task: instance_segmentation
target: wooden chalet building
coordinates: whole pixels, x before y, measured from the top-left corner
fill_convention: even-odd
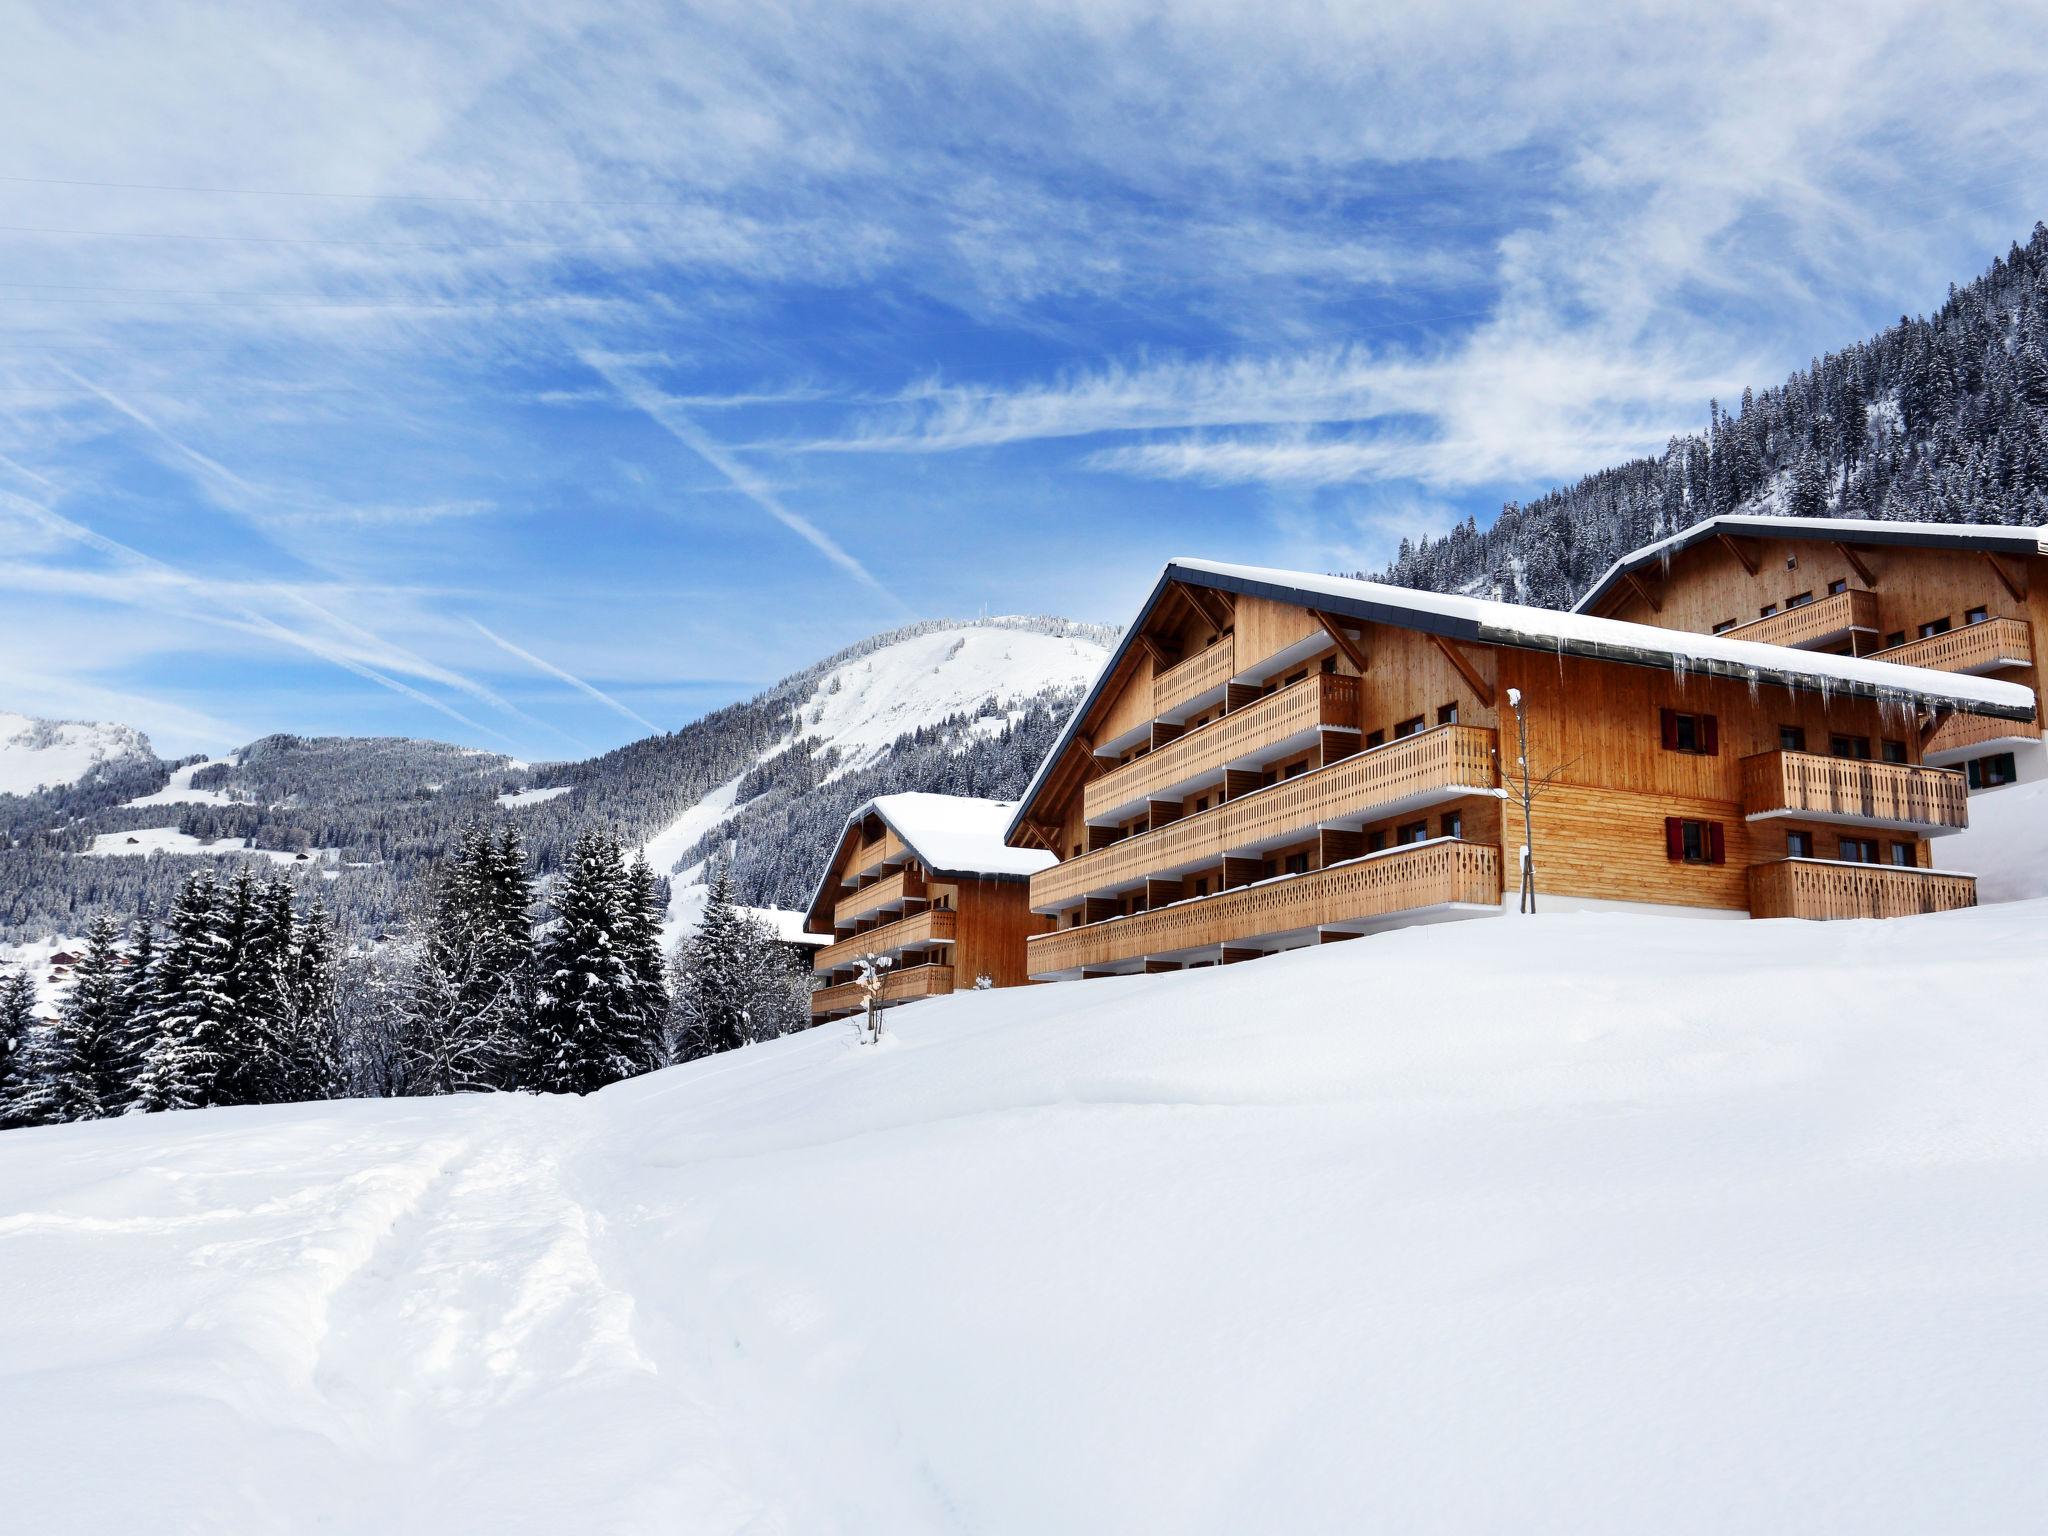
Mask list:
[[[2009,680],[2036,690],[2036,635],[2048,631],[2048,548],[2042,528],[1753,516],[1714,517],[1618,560],[1576,606],[1579,612],[1646,624]],[[1975,790],[2048,774],[2039,720],[1957,715],[1943,724],[1926,746],[1924,762],[1961,769]]]
[[[1015,803],[924,793],[879,796],[851,814],[806,913],[808,929],[833,935],[812,961],[820,986],[812,995],[812,1016],[818,1020],[847,1016],[865,1008],[865,998],[855,980],[857,963],[865,953],[887,955],[892,962],[880,1001],[889,1005],[974,987],[982,975],[999,987],[1025,984],[1025,938],[1051,926],[1030,911],[1028,879],[1052,862],[1050,855],[1003,842]]]
[[[2033,718],[2033,693],[2012,683],[1302,573],[1179,560],[1168,565],[1101,676],[1034,779],[1007,830],[1010,843],[1058,857],[1030,880],[1030,908],[1056,926],[1028,940],[1030,976],[1046,979],[1212,964],[1405,924],[1498,913],[1516,900],[1524,832],[1518,801],[1503,797],[1502,755],[1516,759],[1509,690],[1521,696],[1535,775],[1552,777],[1535,804],[1537,892],[1546,907],[1617,903],[1730,915],[1844,917],[1933,912],[1975,903],[1972,877],[1934,869],[1928,840],[1967,825],[1963,775],[1921,764],[1929,729],[1958,714],[1999,727]]]

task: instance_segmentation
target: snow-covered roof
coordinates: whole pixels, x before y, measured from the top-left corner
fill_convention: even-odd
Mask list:
[[[1574,612],[1588,612],[1625,574],[1659,562],[1692,545],[1722,535],[1951,549],[2022,556],[2048,554],[2048,531],[2038,526],[1941,523],[1860,519],[1730,514],[1706,519],[1666,538],[1644,546],[1617,559],[1574,606]]]
[[[1180,582],[1312,607],[1339,615],[1475,643],[1542,651],[1793,688],[2032,721],[2035,702],[2031,688],[1985,678],[1630,623],[1594,616],[1400,587],[1342,577],[1185,558],[1169,561],[1101,678],[1081,702],[1029,785],[1004,835],[1015,836],[1029,807],[1143,627],[1143,619],[1172,583]]]
[[[935,876],[949,878],[1025,879],[1057,862],[1048,851],[1008,847],[1004,837],[1019,803],[917,791],[879,796],[854,809],[845,822],[849,831],[870,815],[878,816]],[[824,871],[806,912],[816,912],[827,890],[845,840],[844,833]]]

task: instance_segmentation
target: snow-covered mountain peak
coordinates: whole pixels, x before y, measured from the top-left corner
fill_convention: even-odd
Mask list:
[[[116,723],[48,720],[0,709],[0,793],[24,794],[75,783],[100,764],[129,760],[150,761],[155,757],[147,737],[132,727]]]

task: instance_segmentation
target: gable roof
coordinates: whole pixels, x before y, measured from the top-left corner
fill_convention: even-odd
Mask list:
[[[1317,609],[1332,614],[1436,635],[1449,639],[1698,674],[1808,691],[1892,701],[2028,721],[2034,718],[2034,693],[2028,687],[1996,680],[1623,622],[1595,616],[1398,587],[1355,579],[1184,558],[1169,561],[1093,686],[1077,707],[1028,786],[1004,834],[1014,839],[1037,797],[1144,628],[1147,617],[1172,584],[1180,582]]]
[[[1003,836],[1019,803],[924,792],[907,792],[876,797],[851,811],[805,912],[814,917],[838,866],[849,836],[871,814],[879,817],[935,877],[1022,881],[1056,861],[1049,852],[1007,846]]]
[[[1573,612],[1589,613],[1625,575],[1663,562],[1679,552],[1722,535],[1851,543],[1870,546],[1906,546],[2019,556],[2048,555],[2048,529],[2035,526],[1942,523],[1730,514],[1708,518],[1664,539],[1638,548],[1614,562],[1574,606]]]

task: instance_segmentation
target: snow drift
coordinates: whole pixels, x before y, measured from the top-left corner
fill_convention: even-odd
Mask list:
[[[0,1139],[0,1436],[20,1528],[403,1531],[978,1532],[2041,1530],[2048,1517],[2038,1446],[2048,1415],[2048,1233],[2048,1091],[2039,1013],[2048,904],[2036,902],[1876,925],[1563,916],[1408,931],[1220,970],[956,996],[894,1011],[880,1049],[832,1026],[571,1100],[505,1097],[230,1110],[11,1133]]]

